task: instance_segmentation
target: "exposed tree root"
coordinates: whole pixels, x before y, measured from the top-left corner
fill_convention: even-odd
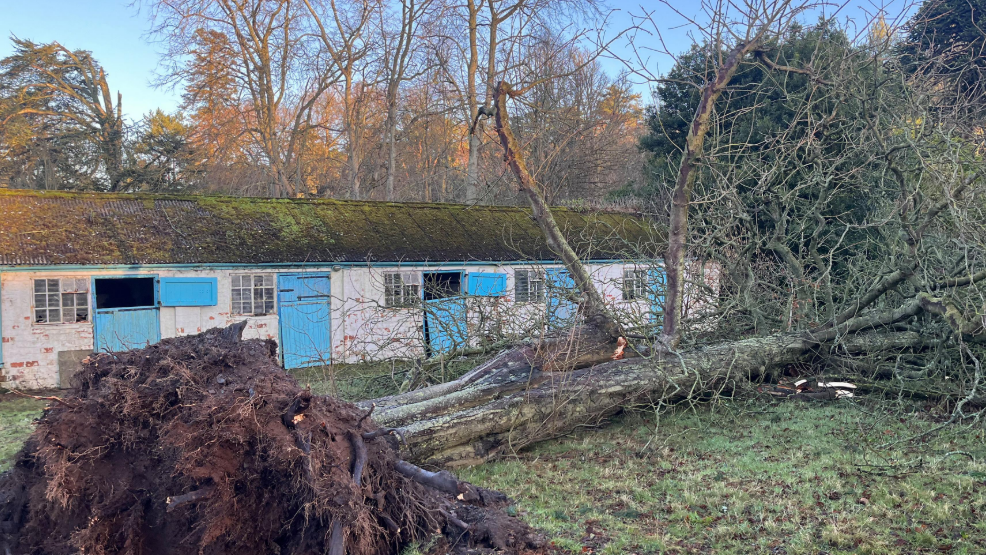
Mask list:
[[[313,396],[277,366],[272,342],[241,341],[235,328],[168,340],[142,350],[90,357],[79,376],[79,387],[42,417],[11,471],[0,477],[0,552],[53,554],[96,553],[168,554],[189,553],[217,554],[320,553],[359,555],[398,553],[407,543],[432,537],[441,529],[449,534],[440,542],[446,554],[498,548],[508,553],[538,553],[543,540],[524,523],[505,514],[507,498],[443,475],[442,483],[409,478],[400,469],[416,468],[400,460],[393,430],[379,428],[363,409],[330,398]]]

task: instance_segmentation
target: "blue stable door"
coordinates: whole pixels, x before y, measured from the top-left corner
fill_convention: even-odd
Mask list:
[[[330,278],[329,274],[302,274],[279,274],[277,280],[279,320],[280,349],[283,367],[289,369],[331,364],[331,299]]]
[[[466,346],[468,337],[466,301],[464,295],[464,274],[460,270],[428,272],[422,274],[424,289],[422,293],[424,313],[424,331],[428,356],[445,354]]]
[[[156,278],[152,276],[122,276],[93,278],[93,285],[95,301],[94,322],[94,350],[98,352],[117,352],[142,348],[160,341],[160,316],[157,304],[157,293]]]
[[[426,333],[430,357],[446,353],[466,346],[467,336],[466,304],[464,297],[458,296],[424,301]]]
[[[578,306],[577,302],[578,294],[574,280],[566,269],[558,268],[551,268],[546,270],[545,276],[546,296],[546,322],[549,330],[566,328],[574,326],[578,320]]]

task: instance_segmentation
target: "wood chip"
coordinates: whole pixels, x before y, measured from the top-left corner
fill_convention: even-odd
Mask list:
[[[840,388],[855,389],[858,387],[852,383],[846,382],[826,382],[828,383],[819,382],[818,385],[819,387],[828,388]]]

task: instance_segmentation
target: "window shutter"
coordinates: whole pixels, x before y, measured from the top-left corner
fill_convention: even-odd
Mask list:
[[[506,275],[498,273],[470,273],[468,276],[468,283],[467,292],[469,295],[482,296],[503,296],[506,292]]]
[[[210,278],[182,278],[172,277],[160,279],[160,297],[162,306],[216,306],[218,301],[218,279],[214,277]]]

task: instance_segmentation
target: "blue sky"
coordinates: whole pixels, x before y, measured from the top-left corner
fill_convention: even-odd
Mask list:
[[[39,42],[58,41],[68,48],[90,50],[107,71],[110,87],[123,93],[123,110],[128,118],[135,119],[156,108],[173,112],[180,101],[179,93],[166,89],[153,87],[152,83],[159,68],[162,45],[152,43],[146,35],[149,25],[147,13],[140,13],[126,0],[0,0],[0,31],[6,35],[0,42],[0,59],[13,52],[8,36],[14,35]],[[609,5],[618,11],[611,17],[611,27],[616,30],[632,24],[627,12],[640,13],[642,3],[658,10],[655,18],[674,50],[685,50],[691,42],[679,27],[682,20],[655,1],[611,0]],[[859,18],[864,11],[873,13],[877,8],[868,0],[854,0],[854,4],[845,14]],[[651,60],[651,70],[668,71],[672,62],[665,57],[655,56]],[[694,10],[698,1],[678,0],[682,10]],[[621,66],[610,60],[603,65],[611,73],[618,72]],[[626,41],[619,39],[613,46],[621,49]],[[893,0],[896,5],[907,0]]]
[[[174,110],[180,101],[179,94],[170,91],[152,88],[151,84],[159,63],[159,45],[151,44],[144,35],[149,26],[148,18],[130,6],[128,0],[0,0],[0,31],[5,35],[0,42],[0,58],[10,55],[13,50],[9,39],[11,35],[37,42],[57,41],[68,48],[90,50],[107,71],[110,87],[123,93],[123,111],[130,119],[139,119],[141,115],[158,107],[170,111]]]

